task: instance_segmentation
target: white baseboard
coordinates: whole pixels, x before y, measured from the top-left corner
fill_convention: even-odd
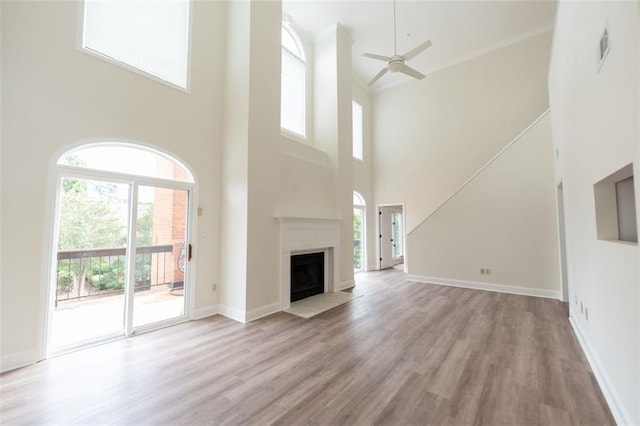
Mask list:
[[[349,281],[345,281],[339,284],[338,287],[339,290],[343,290],[351,288],[355,286],[355,280],[347,280]]]
[[[591,349],[586,336],[583,332],[578,322],[570,315],[569,320],[574,330],[578,340],[589,363],[596,379],[607,402],[611,412],[617,424],[622,425],[631,425],[633,423],[631,418],[618,401],[621,401],[611,385],[607,375],[601,367],[600,363],[594,353]]]
[[[514,286],[492,283],[467,281],[443,278],[429,277],[417,275],[407,274],[407,280],[412,281],[439,285],[465,288],[496,292],[521,295],[538,297],[556,299],[560,300],[562,292],[558,291],[530,288]]]
[[[239,322],[246,323],[245,316],[245,312],[243,311],[220,304],[218,307],[218,312],[219,314]]]
[[[39,350],[33,349],[25,351],[11,354],[3,355],[0,360],[0,373],[2,373],[34,364],[40,360]]]
[[[253,321],[280,311],[280,303],[274,303],[269,305],[268,305],[246,312],[245,318],[245,322]]]
[[[278,302],[273,304],[267,305],[248,311],[244,311],[223,305],[218,305],[218,312],[219,314],[239,322],[246,323],[272,314],[280,311],[280,306]]]
[[[196,320],[200,319],[217,314],[218,314],[219,310],[219,306],[217,305],[212,305],[203,308],[199,308],[194,311],[193,319]]]

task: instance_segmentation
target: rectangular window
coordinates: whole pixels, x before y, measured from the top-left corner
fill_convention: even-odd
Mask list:
[[[402,216],[402,212],[391,212],[392,228],[392,236],[393,240],[392,251],[392,257],[395,259],[403,257],[403,235]]]
[[[363,117],[362,106],[354,100],[352,103],[353,137],[353,157],[362,161],[363,157]]]
[[[82,47],[88,50],[138,69],[183,88],[187,87],[189,30],[190,0],[113,1],[109,0],[85,0],[83,42]]]
[[[298,58],[293,55],[285,49],[282,49],[282,76],[281,99],[281,127],[304,138],[306,133],[306,110],[305,105],[306,101],[305,90],[305,64]]]

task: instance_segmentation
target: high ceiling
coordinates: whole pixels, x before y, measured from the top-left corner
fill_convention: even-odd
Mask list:
[[[556,2],[547,0],[475,1],[455,1],[397,0],[396,6],[397,26],[397,54],[402,54],[429,39],[434,45],[407,63],[424,74],[429,73],[533,34],[551,29],[554,21]],[[283,0],[283,10],[312,38],[337,21],[348,29],[353,39],[353,68],[356,79],[365,84],[384,66],[384,62],[360,56],[366,52],[389,56],[393,56],[393,0],[342,1],[299,0]],[[412,79],[399,74],[388,73],[374,85],[374,90],[380,90]]]

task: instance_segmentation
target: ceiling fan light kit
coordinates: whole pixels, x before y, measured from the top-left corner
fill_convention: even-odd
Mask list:
[[[386,67],[381,70],[367,85],[371,86],[384,75],[388,71],[395,73],[400,72],[417,79],[422,79],[426,76],[405,64],[405,62],[413,58],[433,44],[429,41],[427,41],[414,48],[403,55],[397,55],[396,9],[395,0],[393,1],[394,29],[394,55],[390,57],[377,54],[368,53],[364,53],[363,56],[370,58],[387,62]]]

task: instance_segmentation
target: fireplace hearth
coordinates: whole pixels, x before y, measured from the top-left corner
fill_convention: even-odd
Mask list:
[[[291,286],[291,294],[290,298],[291,302],[303,299],[318,294],[324,293],[325,282],[324,271],[324,260],[325,256],[324,252],[311,253],[291,255],[291,273],[290,278]]]

